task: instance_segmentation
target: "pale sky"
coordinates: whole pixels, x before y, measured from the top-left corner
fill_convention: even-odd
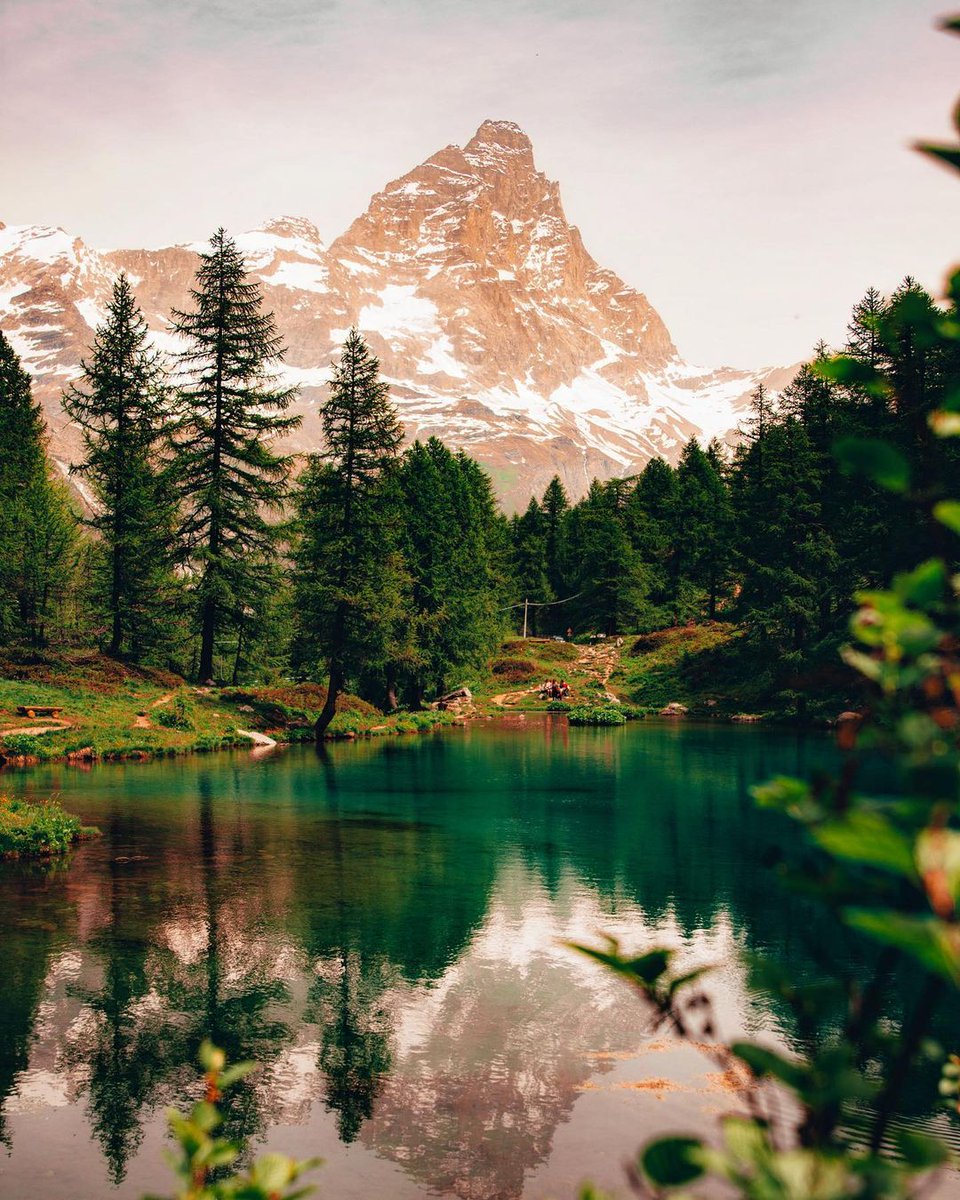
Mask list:
[[[850,306],[870,284],[889,291],[908,272],[936,290],[958,247],[960,184],[907,148],[919,136],[946,137],[960,79],[960,40],[934,30],[945,8],[928,0],[387,0],[0,0],[0,221],[59,225],[97,247],[154,246],[204,238],[220,223],[237,233],[281,214],[310,217],[328,243],[363,211],[370,195],[447,143],[464,144],[484,118],[515,120],[530,134],[540,169],[560,182],[565,208],[595,258],[644,292],[661,312],[683,356],[702,365],[772,366],[804,359],[819,336],[841,341]]]

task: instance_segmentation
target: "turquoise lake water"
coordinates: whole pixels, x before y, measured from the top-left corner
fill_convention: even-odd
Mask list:
[[[717,964],[709,986],[725,1036],[744,1031],[790,1044],[789,1022],[752,985],[746,956],[759,951],[816,972],[831,955],[849,966],[859,952],[840,936],[826,937],[804,904],[780,890],[764,861],[783,829],[751,804],[747,787],[775,773],[811,774],[832,760],[828,738],[752,728],[647,722],[619,730],[570,729],[562,719],[512,719],[429,735],[311,748],[81,768],[54,766],[5,776],[6,788],[39,796],[56,795],[104,834],[55,866],[0,864],[0,1196],[18,1200],[118,1200],[172,1187],[162,1160],[166,1105],[186,1102],[196,1084],[191,1061],[203,1036],[261,1067],[227,1105],[228,1131],[262,1146],[326,1159],[316,1178],[322,1194],[340,1198],[452,1196],[481,1199],[574,1195],[583,1178],[624,1191],[622,1163],[647,1136],[670,1129],[706,1130],[733,1101],[711,1064],[695,1051],[651,1032],[631,992],[562,944],[610,932],[635,948],[670,944],[687,964]]]

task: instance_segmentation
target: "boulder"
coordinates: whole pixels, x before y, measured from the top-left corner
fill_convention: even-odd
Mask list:
[[[688,707],[678,702],[670,702],[659,711],[659,716],[672,717],[684,717],[688,712]]]

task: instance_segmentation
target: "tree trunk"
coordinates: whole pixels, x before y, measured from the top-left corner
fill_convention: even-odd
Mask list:
[[[386,668],[385,689],[388,710],[392,712],[397,710],[398,706],[398,701],[395,672],[392,664]]]
[[[237,643],[232,676],[232,684],[235,688],[238,684],[239,672],[241,661],[243,642],[243,629],[242,624],[238,627],[237,639]]]
[[[110,645],[108,652],[111,657],[115,658],[119,658],[121,654],[122,642],[122,623],[116,596],[114,596],[114,607],[112,627],[112,633]]]
[[[213,670],[215,631],[215,606],[211,600],[207,598],[204,602],[201,614],[201,645],[198,677],[202,684],[213,680]]]
[[[336,713],[336,704],[344,684],[343,672],[339,664],[335,660],[331,660],[327,694],[323,708],[315,723],[315,737],[317,742],[321,742],[326,731]]]

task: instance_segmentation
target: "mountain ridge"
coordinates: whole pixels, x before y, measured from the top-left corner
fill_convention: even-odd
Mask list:
[[[521,507],[557,473],[574,497],[583,494],[593,477],[633,474],[657,453],[674,461],[689,436],[733,438],[758,381],[778,391],[796,368],[699,369],[682,360],[663,321],[645,295],[596,263],[564,213],[559,186],[537,169],[531,139],[512,121],[486,120],[463,147],[447,145],[373,195],[365,211],[328,245],[309,217],[278,216],[235,238],[251,274],[259,280],[288,348],[283,377],[303,389],[297,406],[305,421],[288,446],[297,452],[320,447],[318,408],[329,365],[350,326],[357,324],[378,356],[409,438],[435,435],[481,460],[507,507]],[[0,226],[0,323],[31,373],[50,427],[52,454],[64,468],[77,454],[80,440],[59,406],[60,389],[76,374],[117,273],[126,270],[159,349],[177,349],[168,325],[169,310],[186,305],[201,243],[146,249],[94,250],[62,229]]]

